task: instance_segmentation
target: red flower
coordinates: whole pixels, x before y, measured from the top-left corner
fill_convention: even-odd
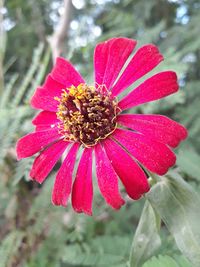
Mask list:
[[[114,38],[97,45],[94,54],[95,86],[88,86],[81,76],[68,61],[62,58],[58,58],[55,65],[42,86],[37,89],[31,100],[32,107],[43,110],[34,118],[33,123],[36,127],[35,132],[29,134],[20,139],[17,144],[17,153],[18,159],[29,157],[39,152],[30,171],[30,176],[39,183],[43,182],[63,153],[68,149],[67,154],[57,174],[52,195],[52,200],[55,205],[66,206],[70,194],[72,191],[72,204],[75,211],[92,215],[92,200],[93,196],[92,175],[92,163],[95,155],[95,162],[98,185],[101,192],[107,203],[117,210],[125,203],[119,192],[118,183],[118,176],[130,197],[136,200],[149,190],[149,184],[141,165],[153,173],[164,175],[175,163],[176,158],[170,147],[174,148],[188,135],[185,128],[176,122],[164,116],[158,115],[130,114],[120,114],[125,110],[141,104],[159,99],[174,93],[178,90],[177,77],[173,71],[160,72],[145,81],[124,97],[118,101],[116,97],[134,82],[157,66],[163,59],[156,46],[149,44],[142,47],[137,51],[125,68],[122,74],[120,72],[136,45],[136,41],[125,38]],[[78,150],[82,152],[76,173],[74,183],[72,178]]]

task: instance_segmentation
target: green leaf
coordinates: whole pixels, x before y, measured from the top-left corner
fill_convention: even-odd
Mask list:
[[[191,150],[186,149],[184,151],[180,151],[177,160],[177,164],[181,169],[181,170],[189,176],[193,177],[195,179],[200,180],[200,157],[195,151],[190,149]]]
[[[175,254],[174,258],[179,265],[181,267],[194,267],[185,257],[181,256],[176,256]]]
[[[166,256],[159,255],[158,258],[154,257],[152,258],[143,265],[142,267],[193,267],[186,259],[181,256],[176,257],[176,262],[172,257],[165,255]]]
[[[152,187],[151,191],[146,195],[151,204],[154,208],[159,214],[162,219],[173,236],[179,249],[196,267],[200,267],[200,233],[199,229],[200,213],[200,199],[196,193],[179,175],[175,173],[171,173],[165,177],[160,177],[160,181]]]
[[[151,205],[148,201],[146,201],[136,232],[133,241],[131,250],[130,261],[130,266],[133,267],[138,267],[142,265],[145,261],[146,260],[151,257],[160,246],[161,244],[161,240],[159,235],[160,223],[160,218],[155,212]]]
[[[62,261],[65,263],[69,263],[74,265],[77,266],[90,266],[101,267],[99,266],[105,267],[109,267],[113,266],[117,267],[122,265],[122,264],[126,265],[126,261],[123,256],[118,255],[106,254],[108,253],[83,252],[80,246],[78,245],[69,245],[71,246],[67,246],[63,253]]]
[[[15,173],[13,177],[13,181],[12,182],[13,186],[16,186],[23,177],[24,177],[26,181],[28,181],[30,180],[30,176],[29,173],[34,160],[34,158],[32,157],[28,158],[26,158],[19,162],[17,162],[17,167],[16,165]]]
[[[104,253],[114,255],[121,256],[128,259],[128,255],[129,256],[127,252],[129,251],[131,243],[130,237],[126,235],[122,236],[106,235],[105,236],[97,237],[92,239],[90,247],[92,247],[92,250],[100,253]]]
[[[175,261],[175,260],[170,257],[166,255],[167,256],[159,256],[158,258],[154,257],[144,264],[142,267],[180,267]]]

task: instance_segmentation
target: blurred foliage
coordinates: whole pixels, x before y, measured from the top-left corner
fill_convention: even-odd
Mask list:
[[[193,267],[180,253],[178,247],[189,259],[193,260],[187,246],[191,246],[186,236],[178,233],[177,226],[185,224],[187,228],[196,223],[198,213],[191,216],[190,210],[196,196],[192,188],[193,186],[199,195],[200,127],[199,101],[200,97],[200,40],[199,35],[200,5],[198,0],[151,0],[147,1],[143,0],[80,0],[73,1],[70,29],[66,46],[65,56],[72,61],[91,83],[93,74],[92,59],[93,50],[96,43],[114,36],[125,36],[138,40],[138,46],[152,42],[158,45],[165,58],[164,62],[150,74],[166,69],[172,69],[177,72],[180,84],[180,92],[165,99],[138,107],[132,111],[143,113],[158,113],[165,114],[184,124],[189,129],[189,138],[177,151],[178,157],[176,171],[190,184],[189,188],[179,176],[166,176],[163,181],[153,187],[144,208],[146,212],[140,217],[144,201],[129,202],[120,211],[116,212],[107,207],[100,196],[97,188],[95,188],[94,214],[93,218],[75,214],[70,206],[66,209],[52,206],[51,201],[51,191],[56,167],[52,174],[42,186],[29,180],[29,170],[33,160],[32,158],[16,163],[15,143],[18,138],[32,130],[31,120],[35,113],[29,106],[28,102],[36,87],[43,82],[45,75],[51,66],[50,51],[47,46],[46,37],[54,31],[61,9],[61,1],[53,0],[49,1],[45,0],[10,0],[5,2],[5,6],[3,10],[5,33],[0,31],[1,44],[0,49],[0,59],[4,59],[3,71],[4,77],[0,79],[1,92],[0,103],[0,142],[1,146],[0,161],[0,169],[1,173],[0,188],[0,267],[56,267],[89,266],[122,267],[129,266],[129,250],[132,238],[131,234],[137,229],[134,240],[138,247],[134,246],[131,263],[131,267],[141,266],[146,267]],[[177,210],[181,212],[174,215],[175,221],[170,220],[172,210],[163,209],[158,203],[166,203],[166,198],[170,203],[168,207],[177,205]],[[160,237],[158,235],[159,228],[159,216],[166,223],[167,229],[162,223]],[[195,239],[200,237],[190,232]],[[184,222],[189,218],[194,220]],[[153,195],[153,191],[159,192]],[[198,247],[195,253],[199,253]],[[196,226],[191,231],[196,230]]]

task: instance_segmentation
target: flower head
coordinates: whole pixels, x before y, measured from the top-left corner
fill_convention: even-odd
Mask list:
[[[29,175],[40,184],[44,181],[64,152],[68,151],[56,176],[52,196],[52,202],[56,205],[66,206],[71,193],[74,211],[92,214],[92,200],[93,196],[92,175],[92,164],[94,160],[98,184],[101,193],[109,205],[116,209],[120,208],[125,203],[119,191],[118,178],[120,179],[130,197],[136,200],[149,190],[149,185],[144,169],[163,176],[175,163],[176,158],[171,149],[176,147],[183,140],[187,137],[187,131],[182,125],[162,115],[133,114],[124,114],[123,111],[136,106],[165,97],[176,92],[178,88],[177,77],[173,71],[161,72],[146,80],[124,97],[120,98],[120,93],[158,65],[163,59],[156,46],[151,44],[141,47],[133,56],[127,65],[126,63],[136,45],[136,41],[126,38],[113,38],[96,46],[94,54],[94,63],[95,81],[93,85],[88,85],[81,76],[68,61],[63,58],[58,58],[55,65],[42,86],[37,89],[31,100],[32,107],[43,110],[31,121],[35,126],[35,131],[21,138],[17,144],[17,153],[18,159],[26,158],[38,153]],[[73,179],[74,172],[78,151],[81,156]],[[126,65],[122,74],[121,69]]]

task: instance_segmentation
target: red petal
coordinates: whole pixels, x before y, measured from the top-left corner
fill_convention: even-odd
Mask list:
[[[92,149],[87,149],[86,147],[83,152],[78,168],[75,181],[73,185],[72,194],[72,205],[75,211],[78,212],[83,212],[87,214],[88,215],[92,215],[92,200],[93,196],[92,175]]]
[[[57,111],[58,101],[54,99],[55,95],[51,91],[45,90],[39,87],[35,92],[32,98],[31,99],[31,106],[36,109],[42,109],[48,111],[56,112]]]
[[[42,131],[50,130],[57,127],[59,126],[57,124],[53,125],[49,125],[45,124],[47,125],[38,125],[35,127],[35,131],[37,131],[35,132]]]
[[[53,144],[45,150],[36,158],[33,164],[32,168],[30,172],[30,176],[35,180],[40,183],[42,183],[46,178],[57,162],[65,150],[69,143],[62,140],[59,141]]]
[[[55,127],[57,127],[59,120],[58,120],[55,112],[43,111],[42,110],[32,121],[33,125],[35,125],[36,126],[35,131],[40,131],[49,130]]]
[[[100,190],[107,203],[113,207],[113,208],[118,209],[125,203],[121,196],[119,192],[118,183],[118,178],[107,156],[105,152],[102,148],[100,144],[97,144],[95,147],[96,167],[96,169],[98,184]]]
[[[56,63],[52,71],[51,70],[51,75],[53,78],[53,79],[62,84],[67,88],[71,86],[72,85],[77,86],[81,83],[85,83],[85,82],[81,76],[75,69],[70,62],[61,57],[58,57],[56,61]]]
[[[33,155],[44,148],[49,144],[52,142],[61,138],[61,135],[59,134],[57,129],[53,129],[45,131],[31,133],[25,136],[18,140],[16,148],[18,161],[19,160]]]
[[[155,45],[149,44],[140,48],[133,57],[132,59],[113,88],[112,91],[113,96],[116,96],[129,86],[138,79],[145,75],[146,74],[154,68],[163,60],[163,56],[160,54],[158,49]]]
[[[42,109],[55,112],[57,109],[58,101],[54,99],[56,98],[54,97],[60,97],[62,92],[62,90],[66,88],[65,85],[62,84],[54,80],[50,74],[49,74],[46,79],[43,85],[36,90],[31,100],[31,106],[37,109]]]
[[[51,74],[49,74],[46,79],[43,85],[42,84],[42,89],[46,90],[51,92],[52,95],[57,96],[59,97],[62,92],[63,89],[66,89],[65,85],[60,83],[53,79]]]
[[[102,43],[98,44],[96,48],[95,47],[94,59],[95,77],[95,81],[99,84],[105,84],[108,90],[112,86],[120,72],[123,66],[136,45],[136,41],[126,38],[114,38]]]
[[[158,115],[146,115],[136,114],[132,115],[127,114],[125,115],[119,115],[118,118],[118,123],[141,133],[148,136],[157,141],[167,144],[172,147],[176,147],[179,143],[187,137],[187,131],[183,126],[176,122],[164,116]]]
[[[154,141],[146,136],[129,131],[125,130],[117,129],[113,134],[112,136],[121,144],[140,162],[148,169],[151,171],[156,173],[160,175],[164,175],[168,170],[171,167],[175,164],[176,158],[174,154],[165,144]]]
[[[140,198],[142,194],[143,194],[149,191],[149,186],[146,175],[145,176],[144,172],[139,166],[120,146],[110,139],[109,138],[104,141],[104,146],[111,163],[126,189],[127,192],[130,197],[136,200]]]
[[[55,112],[43,111],[39,113],[32,121],[33,125],[49,125],[57,123],[59,120],[58,121],[57,116]]]
[[[119,106],[121,110],[123,110],[148,102],[160,99],[174,93],[178,90],[178,86],[176,73],[172,71],[168,71],[164,72],[161,72],[155,75],[148,79],[140,85],[134,90],[125,97],[119,102]]]
[[[67,204],[68,199],[71,192],[72,184],[72,176],[76,159],[76,155],[79,147],[79,143],[74,143],[61,166],[57,174],[53,189],[52,196],[52,201],[54,205],[58,205],[66,206]]]
[[[94,62],[95,78],[95,82],[99,85],[103,84],[103,80],[105,73],[106,66],[108,61],[110,48],[116,39],[117,38],[114,38],[104,42],[97,45],[94,52]]]

